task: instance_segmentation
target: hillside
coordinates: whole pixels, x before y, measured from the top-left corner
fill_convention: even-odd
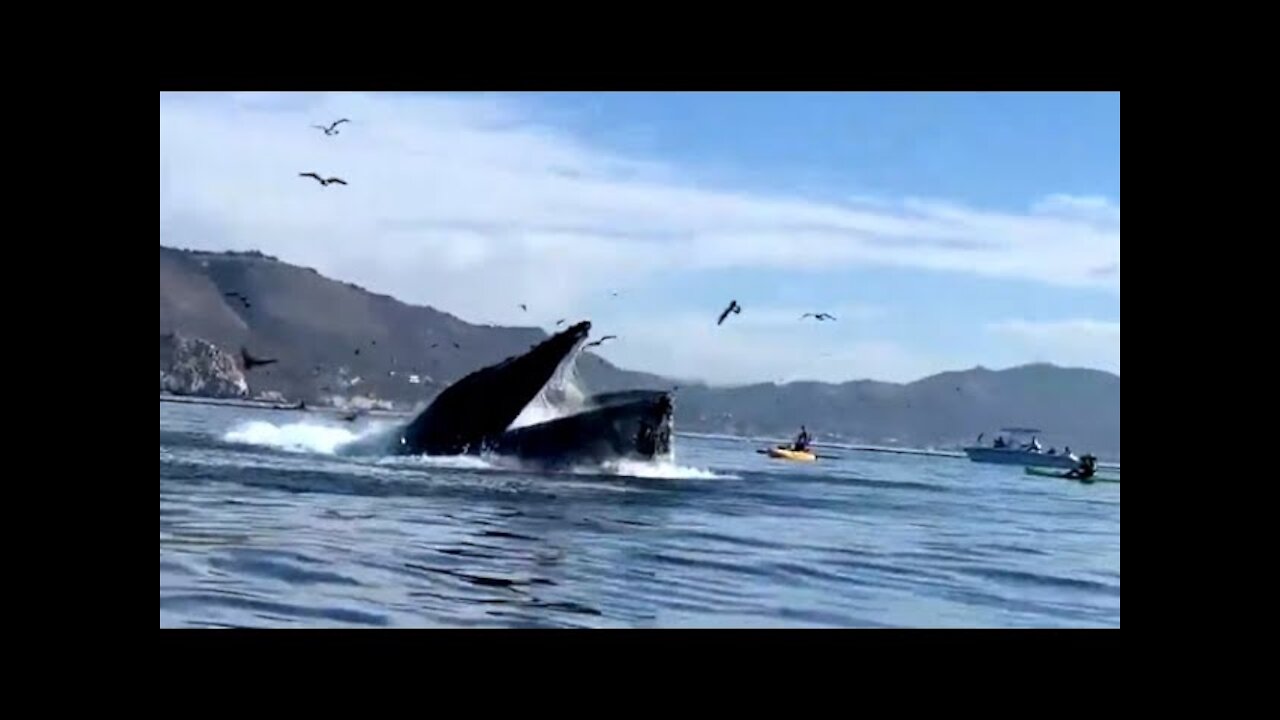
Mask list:
[[[406,408],[422,403],[443,386],[477,368],[521,352],[548,336],[540,328],[478,326],[431,307],[413,306],[257,253],[209,253],[160,248],[160,331],[204,339],[234,354],[244,345],[256,357],[279,358],[279,363],[246,373],[252,395],[275,391],[290,399],[318,403],[361,395],[387,400]],[[726,388],[680,383],[653,375],[623,370],[588,352],[579,362],[579,375],[592,391],[681,386],[677,396],[677,427],[683,430],[771,436],[791,435],[802,422],[821,438],[916,446],[956,446],[1006,425],[1042,427],[1045,446],[1068,444],[1111,460],[1119,457],[1120,377],[1099,371],[1035,365],[996,371],[981,368],[940,374],[907,384],[875,382],[763,384]],[[226,293],[239,293],[247,303]]]
[[[1045,447],[1069,445],[1115,461],[1120,455],[1120,377],[1096,370],[1059,368],[1051,365],[1029,365],[1000,371],[981,368],[939,374],[908,384],[857,381],[838,385],[809,382],[729,388],[688,387],[680,389],[678,417],[681,429],[755,436],[791,435],[802,422],[821,437],[856,442],[923,447],[953,448],[972,443],[982,431],[990,441],[993,431],[1006,426],[1037,427],[1046,431],[1039,436]]]
[[[325,278],[313,270],[290,265],[257,253],[206,253],[160,248],[160,331],[205,339],[236,354],[243,345],[256,357],[280,359],[278,363],[247,374],[254,395],[276,390],[288,398],[319,402],[333,395],[370,395],[410,406],[422,402],[440,387],[477,368],[520,353],[548,336],[539,327],[510,328],[473,325],[433,308],[408,305],[354,285]],[[593,389],[603,391],[633,387],[662,387],[667,381],[652,375],[622,371],[590,353],[579,360],[579,374]],[[247,303],[227,294],[236,293],[248,299]],[[420,383],[409,382],[415,374]]]

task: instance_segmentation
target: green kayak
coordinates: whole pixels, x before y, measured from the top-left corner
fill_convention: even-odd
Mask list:
[[[1120,483],[1120,477],[1108,477],[1095,474],[1093,477],[1083,481],[1076,478],[1068,478],[1063,476],[1066,471],[1054,469],[1031,467],[1026,467],[1024,472],[1028,475],[1043,477],[1050,477],[1069,480],[1086,483],[1092,482],[1113,483]]]

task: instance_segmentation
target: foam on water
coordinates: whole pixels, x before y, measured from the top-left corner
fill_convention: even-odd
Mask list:
[[[381,466],[398,467],[418,467],[423,466],[437,468],[445,468],[463,470],[474,470],[491,469],[495,466],[481,457],[466,455],[444,456],[407,455],[381,458],[376,463]]]
[[[335,454],[346,445],[387,432],[392,426],[386,423],[377,423],[362,427],[357,433],[351,429],[328,424],[312,422],[301,422],[278,425],[268,422],[255,420],[243,423],[234,427],[222,437],[227,442],[273,448],[291,452],[312,453],[330,455]]]
[[[669,461],[652,461],[619,460],[607,462],[596,468],[582,468],[578,472],[603,473],[613,475],[649,479],[741,479],[737,476],[717,474],[709,470],[677,465]]]
[[[358,431],[329,424],[310,422],[300,422],[277,425],[269,422],[255,420],[240,424],[225,433],[223,441],[298,453],[337,455],[353,444],[385,434],[395,428],[396,424],[380,423],[362,427]],[[679,465],[668,459],[653,461],[623,460],[607,462],[601,465],[575,468],[572,474],[587,475],[609,475],[634,478],[679,480],[738,479],[737,476],[717,474],[709,470]],[[507,462],[495,462],[474,456],[419,456],[380,456],[376,461],[377,465],[409,467],[434,467],[464,470],[483,470],[511,464]]]

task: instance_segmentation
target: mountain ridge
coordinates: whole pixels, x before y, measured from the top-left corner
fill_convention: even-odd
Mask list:
[[[254,394],[276,392],[293,400],[340,404],[355,396],[368,396],[406,407],[424,404],[439,389],[472,370],[523,352],[549,335],[541,328],[476,325],[434,307],[412,305],[259,252],[209,252],[160,246],[161,335],[176,332],[207,341],[235,355],[245,346],[256,356],[279,358],[279,364],[245,373]],[[860,379],[834,383],[806,381],[719,386],[620,368],[588,351],[578,359],[577,373],[592,392],[678,386],[676,422],[679,429],[759,436],[789,436],[803,423],[821,439],[953,448],[1005,426],[1043,426],[1042,444],[1090,451],[1106,459],[1119,458],[1119,375],[1100,370],[1032,363],[999,370],[984,367],[947,371],[905,383]]]

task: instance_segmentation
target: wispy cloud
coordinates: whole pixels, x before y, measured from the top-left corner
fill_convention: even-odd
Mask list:
[[[643,286],[651,278],[735,268],[767,268],[777,272],[814,273],[871,265],[921,268],[1119,292],[1119,208],[1102,199],[1050,197],[1021,213],[1002,213],[913,198],[835,203],[693,185],[673,165],[621,156],[585,145],[571,135],[531,122],[516,103],[488,97],[252,93],[161,96],[161,242],[169,245],[214,249],[258,249],[411,302],[431,304],[471,320],[515,323],[528,321],[514,308],[521,301],[557,316],[570,314],[609,289]],[[344,177],[350,186],[323,188],[296,173],[312,171]],[[337,137],[327,137],[309,125],[339,117],[353,118]]]
[[[910,381],[947,368],[946,363],[860,331],[856,319],[860,312],[870,317],[880,317],[883,311],[876,308],[847,308],[837,315],[845,325],[797,320],[803,310],[776,308],[753,308],[729,317],[723,325],[716,325],[714,314],[687,312],[666,314],[658,321],[638,315],[628,315],[609,322],[599,330],[620,336],[618,340],[598,348],[602,356],[625,366],[637,366],[678,377],[734,384],[738,383],[871,378],[892,381]]]
[[[1069,365],[1074,365],[1107,369],[1118,373],[1120,369],[1120,323],[1087,319],[1073,319],[1045,322],[1036,322],[1013,319],[987,325],[987,331],[1013,341],[1029,351],[1037,354],[1035,359]]]

